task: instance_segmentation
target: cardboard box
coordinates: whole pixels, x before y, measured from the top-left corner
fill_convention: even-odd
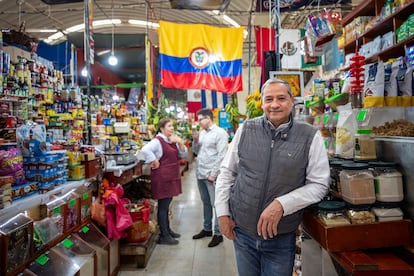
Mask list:
[[[93,159],[91,160],[85,161],[83,162],[85,169],[85,177],[88,178],[96,177],[100,171],[101,167],[99,163],[99,159]]]
[[[25,59],[30,60],[31,60],[31,53],[29,52],[14,46],[4,46],[2,50],[10,55],[10,59],[12,63],[16,63],[19,62],[19,56]]]

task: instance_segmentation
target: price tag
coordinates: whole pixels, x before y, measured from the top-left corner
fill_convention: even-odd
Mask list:
[[[89,197],[89,193],[84,193],[83,196],[83,200],[87,200]]]
[[[327,124],[329,120],[329,115],[328,114],[324,115],[323,121],[324,119],[324,124]]]
[[[82,227],[81,231],[86,234],[88,231],[89,233],[89,229],[90,230],[88,226],[83,226],[85,227]]]
[[[363,109],[359,111],[357,115],[357,121],[365,121],[367,113],[367,110]]]
[[[60,207],[57,207],[53,209],[52,214],[55,215],[60,213]]]
[[[66,238],[67,239],[65,239],[61,242],[63,246],[67,247],[65,248],[70,248],[72,247],[74,243],[70,240]]]
[[[335,113],[334,118],[336,120],[340,119],[339,118],[339,113]]]
[[[36,262],[41,265],[43,266],[48,262],[49,258],[44,254],[40,255],[37,259],[36,257]]]
[[[76,199],[73,199],[69,201],[69,207],[74,207],[76,202]]]

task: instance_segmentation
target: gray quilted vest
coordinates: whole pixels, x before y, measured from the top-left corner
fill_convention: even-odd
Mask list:
[[[317,130],[312,126],[302,122],[295,121],[291,118],[289,126],[279,131],[271,127],[264,116],[250,120],[244,123],[238,150],[239,158],[239,169],[235,184],[232,188],[230,199],[230,207],[233,218],[238,226],[255,238],[259,238],[257,234],[257,225],[261,212],[276,198],[304,185],[305,181],[309,150],[315,134]],[[288,233],[296,230],[301,221],[303,210],[281,218],[278,228],[278,233]]]

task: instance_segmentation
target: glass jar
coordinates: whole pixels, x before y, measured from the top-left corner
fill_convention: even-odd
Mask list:
[[[343,225],[350,224],[350,223],[346,215],[346,206],[345,202],[341,201],[321,201],[318,205],[318,213],[319,217],[325,225],[329,226],[338,225]]]
[[[403,184],[402,175],[397,169],[397,164],[393,162],[385,162],[379,161],[377,162],[369,162],[369,165],[373,171],[375,192],[377,201],[386,202],[398,202],[402,201],[404,197],[403,190]]]
[[[372,211],[375,215],[378,221],[389,221],[402,220],[403,218],[403,213],[399,206],[399,204],[394,202],[376,202],[373,208],[372,207]]]
[[[347,211],[346,213],[351,222],[351,224],[366,224],[375,222],[375,215],[370,210],[370,205],[354,205],[348,204],[347,207]]]
[[[354,152],[354,159],[357,160],[374,160],[377,158],[375,141],[372,137],[372,130],[370,129],[358,129],[356,134],[355,135],[354,139],[355,143]]]
[[[342,198],[347,202],[354,205],[367,204],[373,204],[376,199],[375,195],[374,182],[374,178],[372,172],[368,168],[368,164],[364,163],[357,163],[354,162],[350,163],[346,163],[342,164],[342,169],[339,175],[341,184]]]

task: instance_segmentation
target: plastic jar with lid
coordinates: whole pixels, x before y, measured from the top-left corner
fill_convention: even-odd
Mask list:
[[[404,197],[403,190],[403,186],[402,173],[398,171],[396,163],[392,162],[383,162],[380,161],[376,162],[369,162],[369,166],[370,166],[373,172],[374,176],[374,183],[376,198],[378,201],[385,202],[398,202],[402,201]]]
[[[346,203],[342,201],[321,201],[318,205],[318,213],[319,217],[322,221],[322,222],[328,226],[339,225],[343,225],[350,224],[350,223],[346,215]]]
[[[351,224],[366,224],[375,222],[375,217],[374,213],[370,211],[370,205],[357,205],[347,204],[347,211],[346,213],[351,222]]]
[[[374,177],[372,173],[369,169],[368,164],[364,163],[354,163],[346,163],[342,164],[342,169],[339,175],[341,184],[342,198],[347,202],[351,204],[357,205],[364,204],[373,204],[376,199],[375,195],[374,182]]]
[[[395,202],[376,202],[374,206],[371,210],[375,215],[378,221],[389,221],[402,220],[403,218],[403,213],[399,206],[399,204]]]
[[[352,162],[351,160],[337,159],[334,158],[329,160],[330,170],[330,190],[334,197],[338,198],[342,198],[341,192],[341,186],[340,181],[339,174],[342,169],[342,164]]]
[[[338,160],[329,160],[330,170],[330,189],[334,196],[339,197],[340,197],[341,192],[339,176],[339,173],[341,169],[342,161]]]
[[[376,160],[377,157],[376,152],[376,148],[375,141],[372,137],[372,130],[370,129],[358,129],[356,135],[355,133],[354,142],[355,140],[354,149],[354,159],[357,160]]]

